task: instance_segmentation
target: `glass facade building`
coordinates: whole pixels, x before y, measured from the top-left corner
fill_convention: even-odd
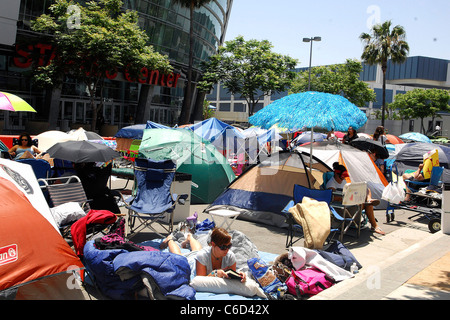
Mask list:
[[[183,100],[188,66],[190,17],[189,9],[182,6],[173,0],[124,0],[124,10],[136,10],[139,14],[139,25],[149,35],[149,43],[160,53],[168,56],[174,70],[175,86],[166,85],[161,81],[151,86],[151,90],[143,90],[141,83],[121,80],[109,80],[103,93],[103,106],[102,115],[106,124],[118,128],[135,123],[144,123],[148,120],[168,125],[174,125],[177,121]],[[45,54],[45,48],[41,47],[37,48],[33,39],[37,36],[30,28],[30,22],[47,11],[53,0],[19,0],[15,9],[0,3],[0,12],[6,13],[0,16],[0,28],[4,24],[15,24],[15,38],[13,42],[0,31],[0,90],[17,94],[29,102],[38,112],[34,114],[16,113],[3,113],[3,132],[11,133],[26,129],[27,124],[37,120],[48,124],[52,108],[58,108],[56,127],[64,131],[85,124],[89,125],[92,115],[89,105],[89,98],[85,85],[67,78],[60,91],[56,89],[43,91],[34,87],[28,74],[29,66],[21,64],[19,58],[31,50],[38,51]],[[200,77],[199,67],[201,62],[206,60],[215,53],[219,46],[223,43],[233,0],[214,0],[194,11],[194,59],[193,82]],[[141,96],[144,91],[147,96],[143,100]],[[146,100],[145,106],[139,101]],[[50,129],[54,129],[55,125],[50,124]],[[81,6],[85,1],[79,0]],[[193,97],[197,97],[195,91]]]

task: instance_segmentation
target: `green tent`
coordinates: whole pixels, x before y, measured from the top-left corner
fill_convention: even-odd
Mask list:
[[[150,158],[156,160],[172,159],[176,161],[177,165],[177,172],[189,174],[192,176],[191,199],[191,204],[210,203],[216,199],[236,177],[226,158],[209,142],[204,140],[199,136],[190,130],[182,129],[145,129],[143,135],[142,141],[139,150],[139,157]]]

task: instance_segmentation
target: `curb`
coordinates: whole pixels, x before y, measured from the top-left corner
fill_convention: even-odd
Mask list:
[[[412,277],[426,268],[431,264],[445,255],[450,249],[450,237],[439,232],[424,239],[389,257],[375,266],[364,267],[353,279],[349,279],[341,282],[313,297],[309,300],[380,300],[388,297],[395,299],[396,295],[390,296],[390,294],[402,287]],[[416,285],[413,289],[417,289]]]

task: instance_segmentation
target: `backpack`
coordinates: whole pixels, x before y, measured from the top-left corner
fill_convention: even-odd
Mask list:
[[[261,287],[266,295],[268,299],[275,300],[273,299],[278,299],[280,291],[284,293],[286,291],[286,287],[277,277],[271,268],[271,266],[265,263],[262,259],[258,258],[252,258],[246,261],[253,276],[258,283]]]
[[[292,294],[299,298],[304,297],[309,297],[317,294],[330,287],[334,285],[334,282],[326,276],[326,274],[315,268],[307,268],[309,269],[292,270],[290,277],[286,280],[287,291]]]

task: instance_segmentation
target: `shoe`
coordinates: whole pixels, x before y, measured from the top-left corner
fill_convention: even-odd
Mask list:
[[[366,202],[367,205],[371,205],[375,207],[379,205],[380,204],[380,200],[376,199],[372,199],[368,202]]]

